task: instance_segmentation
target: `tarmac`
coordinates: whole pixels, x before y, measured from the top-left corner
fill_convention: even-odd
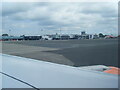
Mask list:
[[[7,54],[18,56],[35,59],[45,61],[61,64],[63,64],[73,66],[77,66],[77,67],[81,66],[98,65],[116,66],[118,66],[118,40],[116,39],[100,39],[98,40],[58,40],[42,41],[38,40],[34,41],[30,40],[31,41],[4,41],[2,44],[2,53]]]

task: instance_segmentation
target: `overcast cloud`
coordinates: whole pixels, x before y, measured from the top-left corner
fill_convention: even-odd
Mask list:
[[[85,30],[87,33],[92,34],[98,33],[111,34],[117,34],[118,32],[118,8],[117,3],[112,3],[114,2],[108,3],[103,2],[99,3],[98,2],[94,3],[93,2],[87,3],[80,2],[76,3],[56,3],[58,2],[54,3],[53,2],[49,3],[42,2],[36,3],[26,3],[4,2],[2,5],[2,14],[0,17],[1,18],[2,16],[2,29],[3,33],[9,33],[9,30],[11,30],[11,34],[14,35],[34,35],[51,34],[60,33],[60,27],[63,34],[69,34],[73,33],[78,34],[82,31]]]

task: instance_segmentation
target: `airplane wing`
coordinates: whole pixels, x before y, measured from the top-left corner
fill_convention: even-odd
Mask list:
[[[43,61],[26,58],[15,56],[7,55],[3,54],[1,55],[0,55],[2,58],[2,71],[0,71],[0,74],[2,74],[2,88],[36,88],[34,89],[41,88],[118,88],[118,75],[109,74],[107,73],[98,71],[90,70],[82,68],[75,67],[64,65],[47,62]]]

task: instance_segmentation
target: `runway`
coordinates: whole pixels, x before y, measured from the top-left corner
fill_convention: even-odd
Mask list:
[[[29,58],[33,58],[34,59],[46,61],[56,63],[68,65],[80,67],[79,66],[99,65],[116,66],[118,66],[118,40],[116,39],[104,39],[100,40],[65,40],[41,41],[39,40],[35,41],[6,41],[2,43],[2,49],[3,53],[13,55]]]

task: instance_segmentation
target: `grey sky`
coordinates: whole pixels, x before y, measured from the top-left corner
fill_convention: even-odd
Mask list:
[[[118,18],[118,8],[117,3],[112,3],[114,2],[109,3],[101,2],[89,2],[85,3],[81,2],[64,3],[56,2],[57,3],[52,2],[46,3],[48,2],[30,3],[31,2],[24,3],[26,2],[21,3],[9,2],[5,2],[3,3],[2,4],[2,16],[1,15],[0,18],[2,17],[2,28],[3,33],[9,33],[9,30],[11,30],[11,34],[14,35],[34,35],[49,34],[60,33],[60,27],[63,34],[68,34],[73,33],[78,34],[82,31],[84,30],[91,34],[99,33],[110,34],[117,34],[118,32]]]

